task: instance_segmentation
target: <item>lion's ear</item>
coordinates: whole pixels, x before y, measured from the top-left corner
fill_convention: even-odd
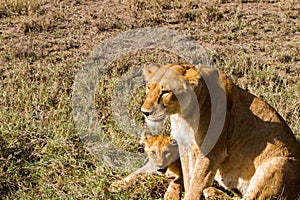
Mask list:
[[[227,76],[216,68],[212,67],[205,67],[201,68],[201,77],[205,79],[203,80],[207,83],[205,84],[210,84],[210,87],[214,86],[216,90],[217,87],[218,88],[222,89],[226,94],[230,93],[232,89],[232,82],[227,77]]]
[[[143,69],[143,73],[145,77],[145,79],[147,82],[150,81],[153,76],[154,76],[155,72],[157,72],[159,68],[159,66],[157,65],[145,65]]]
[[[198,84],[198,82],[200,78],[200,73],[197,69],[193,68],[188,68],[190,69],[187,69],[184,75],[184,78],[189,81],[189,83],[193,86],[197,86]]]

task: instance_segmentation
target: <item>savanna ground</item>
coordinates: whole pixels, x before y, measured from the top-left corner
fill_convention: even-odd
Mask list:
[[[178,30],[193,37],[198,43],[205,47],[215,60],[216,66],[226,72],[239,86],[264,99],[278,110],[300,141],[300,2],[296,0],[252,1],[225,1],[193,0],[189,1],[179,0],[170,1],[164,0],[119,0],[92,1],[78,0],[74,1],[40,0],[0,0],[0,123],[0,199],[157,199],[162,198],[167,185],[167,179],[156,176],[150,176],[125,192],[110,194],[107,189],[111,181],[121,179],[128,172],[117,171],[104,165],[85,149],[74,127],[72,116],[72,87],[75,76],[81,69],[82,64],[92,50],[107,38],[126,30],[144,27],[164,27]],[[112,64],[110,73],[103,77],[99,84],[96,101],[97,112],[101,126],[115,144],[129,151],[140,152],[142,147],[138,145],[136,139],[121,131],[113,119],[110,104],[111,91],[118,77],[129,68],[148,62],[163,63],[181,61],[177,56],[156,50],[150,50],[122,57]],[[141,90],[135,93],[132,99],[133,103],[129,106],[132,117],[141,125],[143,120],[139,108],[145,91]]]

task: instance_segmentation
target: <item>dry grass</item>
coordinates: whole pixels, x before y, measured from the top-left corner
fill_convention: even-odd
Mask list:
[[[25,15],[30,15],[40,10],[41,5],[41,1],[39,0],[29,0],[25,1],[19,0],[1,0],[0,3],[0,18],[5,17],[9,17]]]
[[[263,98],[278,110],[300,141],[300,78],[300,6],[299,1],[221,1],[213,3],[205,0],[192,0],[188,1],[176,0],[171,2],[164,0],[140,0],[110,1],[106,0],[101,2],[80,0],[74,1],[62,1],[42,0],[38,1],[0,0],[0,89],[0,199],[162,199],[167,180],[160,177],[149,177],[124,193],[110,194],[107,190],[110,181],[122,178],[127,173],[115,171],[101,164],[85,149],[76,132],[72,118],[72,87],[76,73],[80,70],[82,63],[93,49],[105,39],[124,30],[147,26],[177,29],[193,37],[211,53],[218,67],[226,72],[238,85]],[[121,74],[117,69],[126,69],[147,62],[165,62],[179,60],[176,56],[153,50],[121,58],[112,64],[112,73],[104,77],[102,85],[98,89],[96,105],[98,109],[99,122],[117,145],[131,151],[140,151],[141,147],[137,144],[137,140],[118,129],[110,114],[110,94],[115,82]],[[137,123],[143,123],[139,112],[134,108],[139,106],[142,100],[143,91],[137,91],[130,109]]]

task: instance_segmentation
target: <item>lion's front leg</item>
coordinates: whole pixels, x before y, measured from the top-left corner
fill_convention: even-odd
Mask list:
[[[191,157],[193,157],[193,152],[188,151],[191,149],[184,147],[186,146],[179,146],[180,157],[182,172],[183,176],[184,188],[185,191],[189,191],[188,190],[190,183],[192,175],[192,169],[194,165],[194,163],[191,163]]]
[[[212,185],[216,171],[215,167],[213,167],[212,161],[207,157],[199,158],[199,156],[196,160],[193,172],[193,176],[191,177],[190,184],[188,190],[185,195],[184,200],[199,200],[202,195],[204,189]]]

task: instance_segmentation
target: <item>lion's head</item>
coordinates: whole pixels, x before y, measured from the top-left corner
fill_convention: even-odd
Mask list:
[[[200,72],[191,65],[185,64],[168,64],[160,67],[156,66],[144,66],[144,73],[145,77],[148,82],[146,86],[146,98],[141,108],[146,120],[147,124],[153,127],[160,126],[165,120],[167,115],[173,115],[171,114],[181,113],[185,108],[192,100],[190,95],[185,95],[191,92],[193,88],[197,84],[200,77]]]

